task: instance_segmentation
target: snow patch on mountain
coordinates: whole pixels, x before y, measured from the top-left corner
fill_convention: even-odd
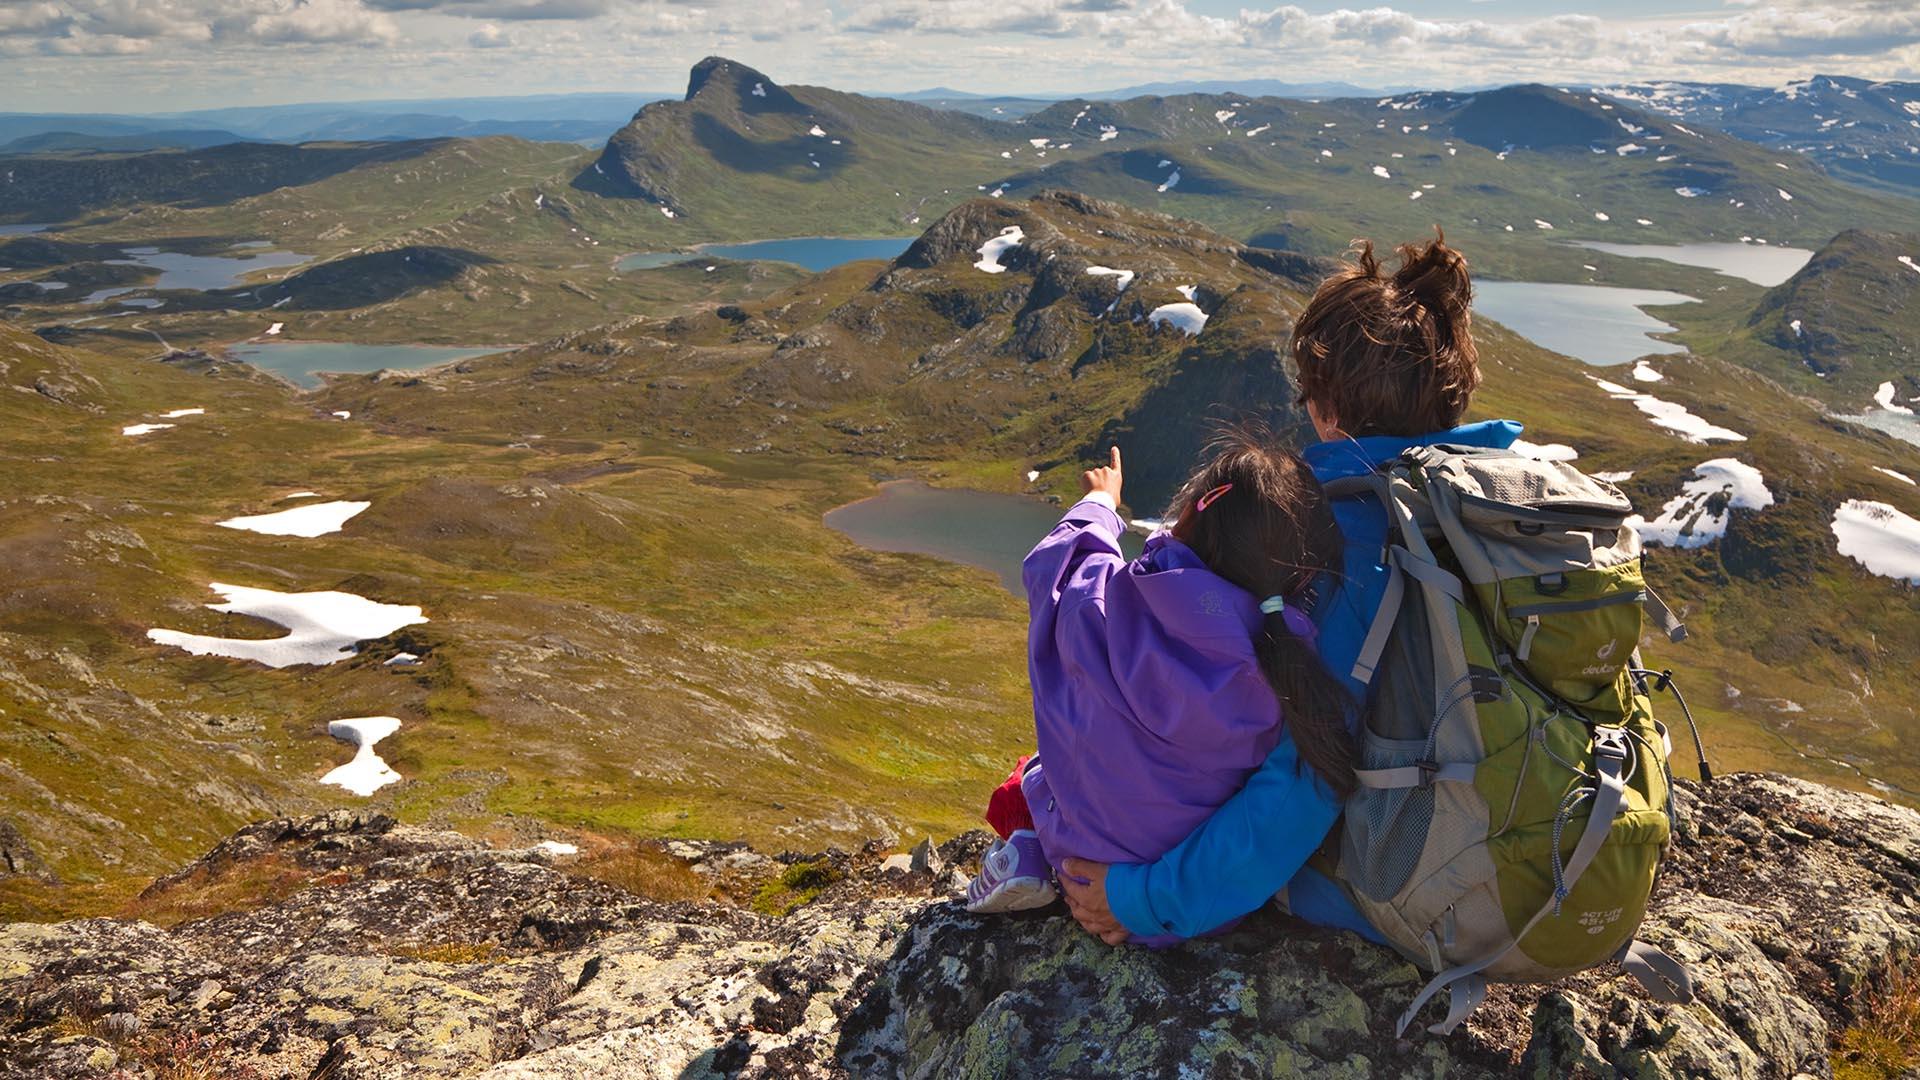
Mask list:
[[[1618,384],[1589,376],[1605,392],[1613,399],[1630,402],[1648,417],[1651,423],[1675,433],[1688,442],[1707,443],[1713,441],[1746,441],[1746,436],[1733,430],[1710,423],[1679,404],[1656,398],[1651,395],[1634,391]]]
[[[1831,524],[1839,552],[1859,563],[1873,574],[1920,585],[1920,521],[1885,503],[1851,498],[1835,511]]]
[[[1150,325],[1171,325],[1190,335],[1198,335],[1204,327],[1208,317],[1196,304],[1189,302],[1162,305],[1151,311],[1147,317]]]
[[[238,517],[218,522],[221,527],[276,536],[315,537],[340,531],[348,520],[370,507],[370,502],[335,501],[310,504],[270,514]]]
[[[1731,457],[1709,460],[1695,467],[1692,478],[1683,484],[1681,493],[1666,503],[1660,515],[1649,522],[1636,514],[1627,521],[1639,531],[1644,542],[1684,548],[1699,548],[1724,535],[1733,509],[1760,510],[1773,505],[1774,499],[1759,470]]]
[[[326,665],[350,658],[357,642],[383,637],[405,626],[428,622],[419,606],[383,604],[354,594],[332,591],[289,593],[213,582],[209,587],[227,602],[206,605],[210,610],[261,619],[288,629],[286,636],[266,639],[229,639],[158,628],[147,631],[148,638],[156,643],[178,647],[194,655],[213,655],[257,662],[274,669],[304,664]]]
[[[370,796],[380,788],[399,781],[403,778],[385,762],[374,749],[375,744],[396,732],[402,724],[400,720],[389,715],[336,720],[329,723],[328,734],[357,748],[353,758],[322,776],[322,783],[341,787],[363,797]]]
[[[1578,459],[1579,453],[1572,447],[1561,443],[1539,444],[1517,438],[1510,446],[1515,453],[1541,461],[1572,461]]]
[[[988,240],[977,249],[980,259],[973,264],[975,268],[990,273],[1002,273],[1006,268],[999,261],[1007,251],[1019,245],[1025,239],[1021,226],[1013,225],[1005,228],[996,236]],[[995,196],[999,194],[1001,189],[996,189]]]

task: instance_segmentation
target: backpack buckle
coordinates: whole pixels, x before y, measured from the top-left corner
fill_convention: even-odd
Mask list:
[[[1431,787],[1441,765],[1436,761],[1424,759],[1414,762],[1414,766],[1419,770],[1421,777],[1420,787]]]

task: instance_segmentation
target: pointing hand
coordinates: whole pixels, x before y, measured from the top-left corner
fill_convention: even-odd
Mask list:
[[[1122,483],[1122,464],[1121,453],[1118,446],[1110,447],[1109,464],[1084,472],[1082,478],[1083,495],[1098,492],[1104,492],[1112,498],[1117,506],[1121,501]]]

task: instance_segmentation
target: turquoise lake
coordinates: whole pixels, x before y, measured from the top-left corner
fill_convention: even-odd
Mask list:
[[[236,358],[277,374],[303,388],[312,389],[322,386],[321,373],[365,373],[383,370],[418,371],[451,362],[502,351],[496,348],[471,348],[405,345],[374,345],[347,343],[283,342],[256,342],[228,346],[226,351]]]

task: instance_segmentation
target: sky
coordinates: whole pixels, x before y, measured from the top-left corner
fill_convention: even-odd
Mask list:
[[[1395,0],[1390,6],[1360,7],[1316,0],[1262,7],[1259,0],[842,0],[827,4],[782,0],[0,0],[0,111],[159,112],[253,104],[596,91],[679,92],[691,65],[710,53],[738,59],[783,82],[894,92],[941,86],[986,93],[1094,91],[1159,80],[1263,78],[1297,82],[1343,81],[1371,88],[1460,87],[1538,79],[1558,83],[1692,78],[1772,86],[1816,73],[1920,80],[1920,0]]]

